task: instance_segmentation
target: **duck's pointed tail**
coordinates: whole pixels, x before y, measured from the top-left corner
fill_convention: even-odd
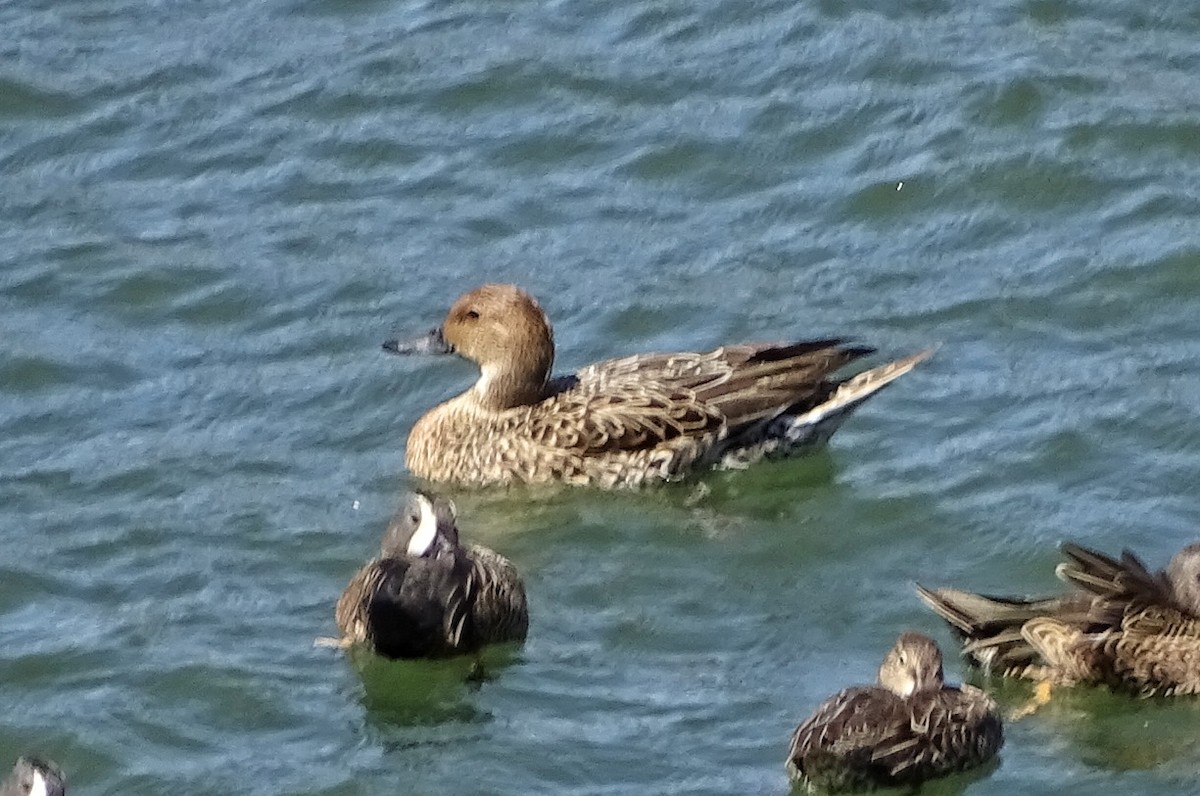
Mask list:
[[[1045,662],[1039,655],[1040,651],[1022,631],[1029,622],[1046,617],[1058,617],[1065,621],[1080,622],[1086,617],[1089,600],[1065,598],[1027,599],[982,595],[955,589],[929,589],[917,584],[917,594],[927,606],[949,623],[963,643],[963,654],[976,665],[993,674],[1037,678]]]
[[[801,414],[783,416],[780,420],[786,420],[787,425],[782,434],[788,441],[788,449],[822,445],[861,404],[897,379],[911,371],[914,367],[931,356],[937,348],[929,348],[909,356],[863,372],[841,383],[826,401]]]
[[[1162,600],[1167,602],[1171,601],[1171,586],[1163,575],[1151,572],[1138,557],[1128,550],[1123,551],[1120,558],[1115,558],[1075,543],[1065,542],[1061,546],[1061,551],[1067,560],[1056,567],[1056,574],[1060,579],[1081,589],[1103,598],[1118,600],[1127,600],[1139,597]]]

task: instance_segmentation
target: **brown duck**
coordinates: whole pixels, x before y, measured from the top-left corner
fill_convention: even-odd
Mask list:
[[[415,425],[407,441],[406,464],[413,473],[428,480],[473,485],[543,482],[615,487],[678,479],[706,467],[742,468],[762,458],[798,453],[822,445],[856,407],[931,354],[928,350],[842,380],[833,373],[874,350],[833,339],[777,344],[730,345],[705,353],[642,354],[595,363],[574,374],[551,379],[554,345],[551,324],[535,299],[513,285],[485,285],[458,298],[440,327],[414,340],[386,342],[383,348],[395,353],[457,354],[479,364],[481,375],[472,388],[427,412]]]
[[[964,654],[981,668],[1000,675],[1032,679],[1044,684],[1040,700],[1047,698],[1049,685],[1100,684],[1146,696],[1200,694],[1200,544],[1190,545],[1174,556],[1165,571],[1152,572],[1128,549],[1117,559],[1076,544],[1066,543],[1060,548],[1066,560],[1057,567],[1056,574],[1075,589],[1061,596],[1036,599],[989,596],[952,589],[932,590],[918,586],[920,598],[953,627],[964,643]]]
[[[381,555],[357,571],[338,601],[334,615],[342,638],[335,640],[321,639],[317,641],[343,647],[364,643],[383,657],[408,659],[444,657],[475,652],[486,644],[525,640],[528,628],[527,600],[523,584],[511,562],[481,545],[460,546],[454,506],[447,500],[416,493],[385,531]]]
[[[787,760],[788,775],[810,792],[854,792],[894,786],[913,786],[927,780],[976,767],[992,759],[1003,745],[1003,726],[992,698],[970,685],[956,687],[944,685],[941,652],[929,637],[908,631],[900,636],[880,667],[877,685],[849,687],[822,703],[793,734]]]

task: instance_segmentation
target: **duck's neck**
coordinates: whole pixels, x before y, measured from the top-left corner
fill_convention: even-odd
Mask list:
[[[480,377],[473,388],[475,402],[488,409],[503,410],[536,403],[547,397],[547,384],[549,373],[549,363],[542,367],[524,368],[502,367],[492,364],[482,366]]]

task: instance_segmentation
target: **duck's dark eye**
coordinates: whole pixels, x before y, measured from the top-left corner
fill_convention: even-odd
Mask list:
[[[420,521],[420,515],[416,513],[410,514],[410,519],[413,525],[419,525]]]
[[[479,319],[480,315],[478,311],[474,310],[469,310],[466,314],[466,318],[470,319],[475,320]]]

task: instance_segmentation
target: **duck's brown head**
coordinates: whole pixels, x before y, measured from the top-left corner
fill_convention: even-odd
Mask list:
[[[481,370],[481,376],[475,387],[476,396],[486,407],[503,409],[543,399],[553,362],[554,352],[553,334],[549,321],[539,305],[530,295],[513,285],[492,284],[479,287],[459,297],[452,306],[441,326],[422,336],[408,341],[393,340],[383,344],[386,350],[400,354],[431,353],[455,353],[477,363]]]
[[[885,657],[879,671],[878,681],[880,685],[903,697],[925,690],[939,689],[944,685],[943,662],[940,650],[934,641],[925,635],[909,631],[903,633]]]

